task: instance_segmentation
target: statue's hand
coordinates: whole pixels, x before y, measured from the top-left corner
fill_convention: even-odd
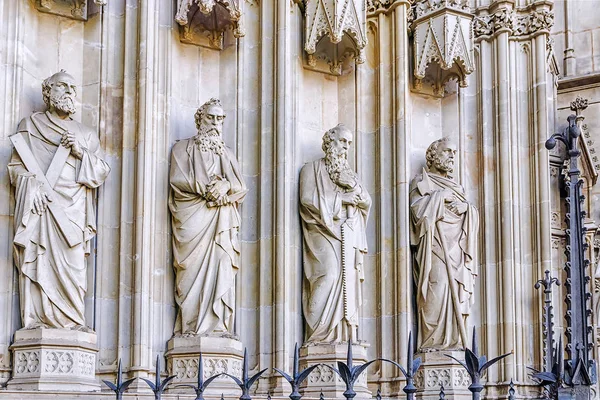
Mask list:
[[[63,135],[61,139],[61,145],[67,148],[71,148],[71,153],[78,159],[82,159],[83,155],[83,149],[75,137],[73,133],[66,131]]]
[[[46,193],[40,190],[38,190],[35,194],[33,198],[33,202],[32,209],[35,214],[41,215],[47,210],[48,204],[51,200]]]
[[[454,201],[449,205],[449,209],[456,214],[461,215],[465,213],[467,209],[468,205],[466,203],[459,201]]]
[[[226,179],[222,178],[218,178],[207,185],[206,192],[206,198],[210,201],[217,202],[225,195],[230,191],[231,185]]]
[[[353,189],[357,184],[357,180],[355,175],[350,171],[341,171],[338,179],[336,183],[340,186],[347,189]]]
[[[231,203],[230,199],[229,201],[229,197],[226,193],[216,200],[216,205],[219,206],[223,206]]]
[[[452,190],[446,189],[445,188],[442,192],[444,197],[444,201],[447,203],[451,203],[460,201],[458,199]]]
[[[345,205],[351,205],[355,206],[359,204],[362,200],[360,195],[354,192],[348,192],[350,193],[345,193],[341,195],[342,199],[342,204]]]

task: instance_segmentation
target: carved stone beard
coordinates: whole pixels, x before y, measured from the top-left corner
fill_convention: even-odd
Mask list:
[[[221,137],[221,132],[214,128],[202,125],[199,129],[198,134],[195,139],[196,143],[199,147],[201,151],[212,152],[219,155],[223,155],[225,152],[225,144]]]
[[[350,174],[354,174],[353,173],[347,160],[347,152],[343,151],[338,151],[331,146],[327,151],[325,159],[325,163],[326,169],[329,175],[331,180],[337,185],[339,180],[340,175],[343,171]]]
[[[442,162],[438,156],[434,160],[434,166],[435,166],[437,170],[442,171],[447,173],[448,177],[448,178],[452,178],[452,176],[454,169],[454,163],[452,159],[447,159],[446,161]]]
[[[54,96],[50,95],[49,99],[50,105],[54,108],[70,115],[74,114],[76,111],[74,101],[72,96],[68,94],[64,94],[61,96]]]

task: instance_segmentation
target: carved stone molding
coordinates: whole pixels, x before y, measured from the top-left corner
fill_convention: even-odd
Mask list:
[[[600,174],[600,161],[597,150],[595,146],[595,143],[589,130],[587,124],[583,124],[581,128],[582,132],[582,139],[585,141],[586,149],[590,158],[592,168],[593,168],[592,175],[593,181],[595,185],[598,174]]]
[[[52,391],[56,390],[79,391],[96,391],[100,388],[95,376],[96,354],[96,335],[91,333],[59,329],[32,329],[16,331],[15,336],[15,341],[11,348],[13,352],[13,377],[9,383],[9,389]]]
[[[414,18],[412,17],[413,11],[409,0],[366,0],[367,14],[368,17],[372,17],[378,14],[383,13],[388,13],[399,5],[402,4],[407,4],[408,6],[407,22],[410,24]]]
[[[204,379],[223,373],[227,373],[237,377],[241,376],[243,357],[243,346],[241,342],[235,339],[227,337],[189,336],[175,336],[169,340],[167,345],[168,349],[166,354],[168,375],[175,375],[174,384],[197,384],[199,355],[202,351],[203,361],[203,369]],[[239,389],[231,379],[225,376],[221,376],[213,381],[205,392],[205,396],[218,397],[223,393],[227,398],[239,396]],[[186,393],[186,389],[178,389],[174,386],[171,391],[177,393]]]
[[[243,37],[245,33],[243,26],[242,14],[240,9],[238,0],[178,0],[178,6],[175,18],[180,27],[180,42],[214,49],[221,50],[226,46],[226,40],[225,33],[230,30],[235,38]]]
[[[203,378],[206,379],[212,376],[224,373],[230,374],[234,376],[241,376],[242,366],[242,360],[224,357],[203,357]],[[171,359],[168,365],[168,369],[172,375],[176,375],[175,382],[186,382],[190,380],[197,381],[198,373],[198,356],[192,357],[179,357]],[[216,379],[224,380],[229,379],[225,375]]]
[[[473,17],[468,10],[468,5],[463,0],[446,0],[433,2],[428,0],[420,0],[412,7],[415,18],[412,24],[413,35],[415,90],[422,91],[423,81],[432,82],[434,94],[443,96],[443,85],[452,79],[456,79],[462,87],[466,86],[466,77],[474,71],[473,54],[473,40],[471,32],[471,25]]]
[[[438,390],[442,384],[445,389],[460,388],[467,388],[470,384],[470,378],[467,371],[462,368],[456,368],[449,367],[445,368],[422,369],[417,372],[415,378],[415,385],[419,388]]]
[[[377,13],[385,12],[390,9],[391,5],[395,3],[395,1],[393,0],[367,0],[366,5],[367,3],[367,13],[369,16],[379,14]]]
[[[300,368],[303,369],[316,364],[320,365],[313,370],[303,385],[303,393],[304,397],[319,398],[321,391],[325,398],[343,398],[343,393],[345,390],[345,385],[338,375],[326,365],[337,368],[337,361],[346,361],[347,343],[333,344],[313,344],[305,345],[300,348]],[[361,364],[367,362],[367,350],[368,344],[364,343],[359,343],[352,346],[353,356],[355,365]],[[357,398],[371,398],[371,394],[367,385],[367,373],[362,373],[355,385],[355,390],[357,393]]]
[[[87,21],[88,17],[88,0],[35,0],[35,8],[39,11],[46,13],[57,15],[77,20]],[[101,6],[106,5],[107,0],[93,0],[94,4]]]
[[[554,15],[552,11],[544,9],[538,10],[531,10],[527,12],[515,11],[508,8],[502,8],[491,14],[476,16],[473,22],[473,32],[476,39],[490,37],[498,33],[507,32],[512,36],[528,36],[544,32],[548,34],[554,23]]]
[[[465,369],[456,362],[445,356],[445,354],[457,355],[459,358],[462,353],[455,351],[442,352],[418,353],[422,360],[422,368],[416,373],[414,385],[418,388],[417,395],[417,399],[430,400],[438,399],[440,388],[443,384],[446,396],[450,396],[455,399],[467,400],[471,398],[468,388],[471,382],[470,377]]]
[[[534,11],[529,14],[517,16],[514,20],[514,35],[529,35],[542,30],[549,31],[554,23],[554,14],[548,10]]]
[[[334,75],[341,75],[344,63],[349,60],[353,60],[358,64],[363,63],[365,59],[364,50],[367,44],[366,29],[366,11],[367,5],[366,0],[306,0],[304,9],[305,13],[304,17],[305,39],[304,48],[306,52],[305,63],[306,68]]]

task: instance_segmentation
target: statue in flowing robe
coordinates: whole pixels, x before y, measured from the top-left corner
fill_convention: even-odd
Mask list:
[[[477,274],[474,259],[477,248],[478,224],[478,213],[476,208],[467,201],[463,188],[450,177],[453,170],[456,148],[446,137],[432,143],[426,151],[427,167],[412,181],[410,189],[411,231],[411,245],[414,246],[416,263],[414,273],[417,286],[418,344],[419,351],[456,350],[464,348],[467,343],[466,322],[473,301],[474,283]]]
[[[352,142],[352,133],[341,124],[325,133],[322,147],[327,156],[319,160],[308,163],[302,168],[300,175],[300,211],[303,233],[303,269],[304,273],[302,299],[308,343],[337,343],[350,340],[358,340],[357,333],[359,321],[359,310],[362,303],[361,285],[364,279],[363,270],[363,257],[367,252],[366,227],[371,201],[370,196],[348,164],[347,158],[349,148]]]
[[[104,160],[98,138],[94,131],[71,118],[75,111],[74,101],[76,93],[74,78],[62,70],[44,81],[42,87],[43,98],[49,109],[45,112],[37,112],[21,121],[15,134],[10,137],[14,146],[8,167],[11,184],[15,187],[14,238],[13,247],[14,261],[19,272],[20,303],[22,322],[24,329],[43,328],[64,328],[85,330],[84,305],[87,278],[85,257],[90,253],[90,242],[96,233],[95,189],[102,185],[111,170]]]
[[[171,157],[169,206],[172,217],[174,266],[176,277],[176,300],[179,307],[174,334],[184,336],[209,335],[232,336],[234,332],[235,294],[235,278],[239,267],[240,255],[240,243],[239,236],[240,220],[239,207],[247,192],[240,168],[234,154],[224,143],[221,136],[225,115],[219,99],[212,99],[200,107],[195,116],[198,132],[196,136],[177,142],[173,147]]]

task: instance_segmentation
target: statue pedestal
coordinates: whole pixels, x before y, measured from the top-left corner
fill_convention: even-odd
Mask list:
[[[41,328],[37,329],[18,330],[15,334],[14,341],[10,348],[13,354],[13,377],[8,384],[9,390],[62,391],[100,391],[100,385],[95,375],[97,344],[97,338],[95,333],[63,329],[54,329]]]
[[[440,388],[442,384],[446,395],[446,399],[454,399],[467,400],[471,399],[471,393],[468,389],[470,383],[470,378],[466,370],[459,363],[444,355],[448,354],[460,360],[464,360],[464,352],[460,351],[435,351],[437,352],[419,353],[415,354],[415,357],[420,357],[422,361],[422,365],[415,377],[415,385],[418,389],[416,395],[418,399],[435,400],[439,400]]]
[[[334,398],[344,398],[343,394],[346,389],[345,384],[337,374],[329,368],[321,365],[314,369],[302,385],[302,393],[304,397],[311,398],[319,398],[321,390],[325,398],[329,399]],[[338,343],[336,344],[313,344],[303,345],[300,349],[299,353],[300,357],[300,369],[304,369],[312,365],[323,363],[338,369],[337,361],[347,362],[347,351],[348,347],[347,343]],[[355,384],[354,389],[357,394],[355,398],[371,399],[372,395],[367,386],[367,377],[368,371],[364,371]],[[367,360],[367,348],[370,346],[365,342],[361,343],[353,344],[352,348],[353,354],[353,365],[364,364]]]
[[[198,364],[200,351],[202,351],[204,379],[220,373],[228,373],[239,378],[241,378],[244,349],[243,344],[238,340],[227,337],[207,337],[194,336],[190,337],[173,337],[168,341],[166,357],[169,375],[176,375],[169,393],[190,393],[190,388],[176,388],[175,386],[181,384],[191,384],[196,385],[198,380]],[[241,390],[230,377],[222,376],[212,381],[203,396],[219,398],[223,394],[226,398],[231,397],[236,398],[240,396]]]

